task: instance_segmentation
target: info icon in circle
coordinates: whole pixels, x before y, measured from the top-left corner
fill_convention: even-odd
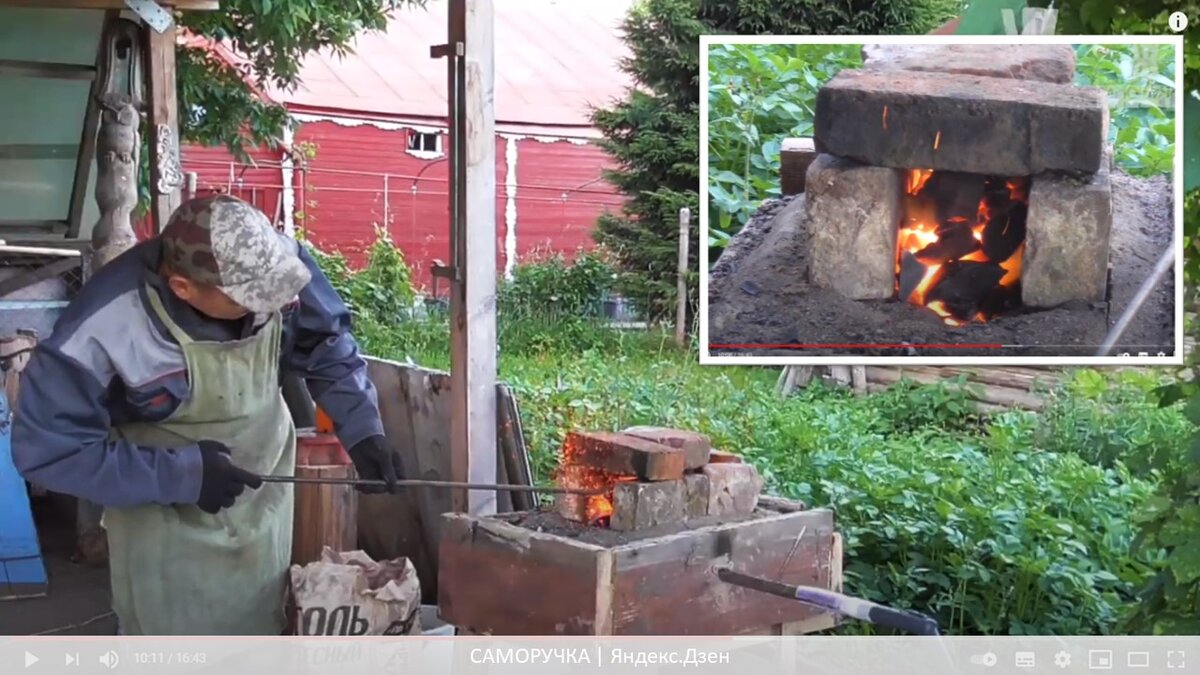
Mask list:
[[[1173,32],[1179,33],[1184,31],[1187,27],[1189,23],[1189,19],[1185,13],[1181,11],[1175,11],[1168,18],[1168,25]]]

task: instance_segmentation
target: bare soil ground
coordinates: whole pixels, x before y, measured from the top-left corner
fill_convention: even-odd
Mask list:
[[[1169,178],[1136,179],[1114,169],[1112,174],[1114,215],[1110,257],[1113,267],[1110,303],[1072,303],[1044,311],[1021,310],[984,323],[950,328],[929,310],[896,301],[854,301],[808,283],[808,235],[803,196],[768,201],[730,243],[709,273],[708,338],[713,355],[768,356],[1092,356],[1132,299],[1164,250],[1173,245],[1173,193]],[[1115,352],[1174,354],[1175,276],[1171,274],[1152,294],[1118,344]],[[991,345],[1009,345],[1002,349],[963,347],[926,347],[922,345]],[[864,345],[860,347],[795,348],[799,345]],[[720,345],[754,345],[729,349]]]

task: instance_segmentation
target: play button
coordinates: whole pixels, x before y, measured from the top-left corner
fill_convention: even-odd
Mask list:
[[[30,667],[39,661],[39,658],[27,651],[26,651],[24,655],[24,663],[26,668]]]

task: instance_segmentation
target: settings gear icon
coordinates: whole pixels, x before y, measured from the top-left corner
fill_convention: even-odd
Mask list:
[[[1054,655],[1054,663],[1058,668],[1063,669],[1068,668],[1071,663],[1071,654],[1065,651],[1060,651]]]

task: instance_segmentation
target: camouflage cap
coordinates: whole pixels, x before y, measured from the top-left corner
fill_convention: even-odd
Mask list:
[[[233,196],[219,194],[187,201],[174,212],[161,235],[164,261],[180,274],[195,282],[217,287],[236,302],[251,312],[270,313],[290,303],[311,280],[311,274],[297,254],[298,244],[275,230],[263,213],[250,204]]]

